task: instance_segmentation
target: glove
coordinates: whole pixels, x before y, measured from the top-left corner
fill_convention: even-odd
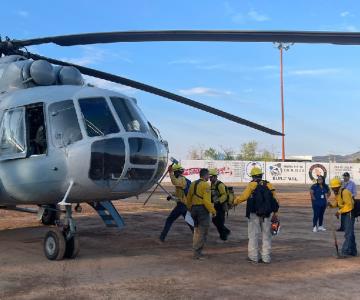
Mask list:
[[[279,221],[279,219],[276,213],[275,212],[272,216],[271,221],[273,223],[275,223]]]
[[[169,165],[168,170],[169,173],[171,173],[173,169],[172,170],[172,165]]]

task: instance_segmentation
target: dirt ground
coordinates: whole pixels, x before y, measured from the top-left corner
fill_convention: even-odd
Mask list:
[[[230,212],[227,222],[232,234],[228,242],[220,242],[215,228],[212,224],[205,252],[207,259],[203,261],[193,261],[191,247],[192,237],[188,228],[181,218],[175,223],[165,243],[159,244],[158,237],[167,215],[174,204],[167,202],[163,194],[156,193],[147,206],[142,205],[146,195],[136,198],[115,202],[127,225],[125,229],[106,228],[101,220],[89,206],[83,204],[83,213],[75,214],[81,246],[81,252],[75,260],[49,261],[43,255],[43,238],[48,228],[39,224],[35,215],[0,210],[0,299],[209,299],[359,299],[360,258],[339,260],[334,257],[334,243],[331,231],[331,223],[336,221],[332,211],[327,210],[325,224],[328,232],[312,233],[311,221],[312,215],[306,186],[292,187],[279,187],[279,197],[281,201],[281,234],[273,239],[273,262],[269,265],[254,265],[247,262],[247,227],[244,204]],[[359,241],[359,225],[356,224],[356,237]],[[338,234],[339,243],[343,242],[343,234]]]

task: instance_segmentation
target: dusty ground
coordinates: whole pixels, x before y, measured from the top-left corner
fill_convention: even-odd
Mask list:
[[[165,244],[158,244],[157,239],[166,217],[172,206],[158,193],[144,209],[142,204],[145,195],[138,200],[135,198],[115,204],[126,220],[127,227],[120,231],[113,228],[106,228],[98,216],[93,213],[90,207],[84,206],[83,213],[76,215],[81,244],[81,251],[78,259],[52,262],[45,259],[42,248],[42,240],[47,229],[36,221],[36,216],[0,210],[0,299],[94,299],[297,299],[359,299],[360,258],[338,260],[334,258],[334,247],[331,232],[319,233],[311,233],[311,211],[305,185],[298,187],[280,187],[279,196],[282,202],[281,215],[282,229],[280,235],[273,240],[273,263],[269,265],[253,265],[246,262],[247,250],[247,229],[243,206],[231,212],[227,221],[233,233],[229,241],[225,243],[219,241],[214,227],[212,226],[206,250],[208,257],[206,261],[195,261],[191,259],[191,235],[183,220],[178,220],[174,225]],[[329,228],[334,215],[327,211],[325,226]],[[343,240],[342,234],[338,234],[340,244]],[[359,231],[356,235],[359,241]]]

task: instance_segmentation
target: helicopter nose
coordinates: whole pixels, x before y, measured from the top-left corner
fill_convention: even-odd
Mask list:
[[[127,196],[131,194],[138,194],[150,188],[161,176],[165,170],[167,163],[167,148],[165,144],[160,141],[141,137],[130,137],[124,141],[122,138],[114,138],[95,141],[92,145],[91,150],[91,163],[89,177],[98,184],[108,187],[112,192],[126,194]]]
[[[124,168],[126,155],[125,146],[124,140],[120,138],[114,138],[108,139],[100,140],[93,142],[91,148],[91,162],[89,174],[90,179],[97,181],[105,181],[112,178],[120,178]]]

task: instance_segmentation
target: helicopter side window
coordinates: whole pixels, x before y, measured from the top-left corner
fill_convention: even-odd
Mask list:
[[[119,132],[119,129],[107,103],[104,98],[84,98],[79,100],[79,104],[81,109],[83,118],[88,136],[90,137],[99,136],[103,136],[108,134],[115,133]]]
[[[135,132],[147,132],[147,128],[144,122],[136,108],[134,103],[132,103],[129,99],[125,99],[117,97],[110,97],[112,103],[124,127],[126,131]]]
[[[2,117],[0,136],[1,136],[0,145],[0,158],[6,159],[11,158],[26,157],[26,142],[25,119],[25,110],[24,106],[19,108],[11,109],[4,112],[3,119]]]
[[[39,103],[26,107],[26,115],[28,139],[29,151],[29,155],[38,155],[45,154],[47,149],[46,129],[45,124],[44,118],[43,103]]]
[[[49,107],[49,112],[51,127],[52,134],[55,146],[59,147],[63,147],[73,143],[82,139],[82,136],[75,109],[74,104],[72,100],[66,100],[51,104]]]

